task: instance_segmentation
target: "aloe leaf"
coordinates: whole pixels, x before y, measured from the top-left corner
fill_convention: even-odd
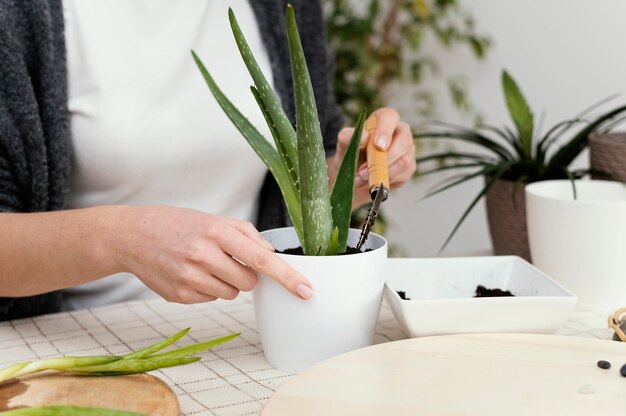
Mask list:
[[[502,71],[502,84],[506,102],[509,113],[519,133],[519,137],[522,143],[527,157],[530,157],[532,152],[532,141],[534,126],[533,116],[521,91],[511,76],[506,71]]]
[[[278,152],[285,167],[290,174],[293,182],[295,183],[297,191],[299,192],[299,182],[297,173],[287,152],[276,128],[258,90],[252,85],[251,91],[257,103],[263,114],[267,124],[274,139]]]
[[[292,6],[288,4],[286,13],[287,31],[290,53],[296,113],[297,137],[297,145],[299,162],[300,195],[301,203],[304,241],[303,250],[306,255],[313,255],[326,252],[333,226],[328,184],[326,160],[314,94],[305,57],[298,32],[294,11]]]
[[[192,50],[192,55],[210,90],[220,106],[229,118],[238,129],[257,154],[266,165],[276,180],[282,193],[285,202],[291,219],[301,241],[303,240],[302,212],[300,206],[300,200],[295,183],[293,183],[291,176],[283,164],[278,153],[252,124],[247,120],[224,94],[219,88],[198,56]]]
[[[25,367],[31,363],[29,362],[20,362],[6,367],[0,370],[0,383],[13,377],[18,372]]]
[[[210,349],[217,346],[225,343],[239,336],[241,333],[235,333],[226,336],[211,340],[199,343],[194,344],[151,356],[150,358],[154,357],[161,358],[177,358],[187,356]]]
[[[190,326],[180,331],[167,339],[149,346],[143,349],[135,351],[131,353],[121,356],[125,359],[143,358],[151,355],[167,347],[180,339],[186,335],[190,331]]]
[[[77,367],[73,368],[61,369],[63,371],[81,374],[102,375],[120,375],[141,373],[158,369],[188,364],[198,361],[202,357],[171,357],[160,355],[158,356],[151,356],[140,359],[131,359],[123,360],[101,365]]]
[[[346,151],[343,157],[331,195],[331,206],[332,210],[333,224],[338,230],[338,251],[341,253],[346,251],[347,242],[350,225],[354,187],[354,183],[357,166],[359,150],[359,145],[367,115],[366,110],[363,110],[359,117],[354,131]]]
[[[332,256],[336,255],[340,252],[339,249],[339,232],[338,227],[334,227],[329,240],[329,244],[326,253],[327,256]],[[345,248],[344,250],[341,252],[345,252]]]
[[[233,11],[229,7],[229,18],[232,31],[241,55],[259,93],[259,95],[264,104],[265,108],[282,144],[291,163],[294,168],[294,173],[298,176],[298,162],[296,133],[281,105],[279,101],[257,63],[243,34]]]
[[[123,358],[119,356],[68,356],[66,357],[61,357],[47,358],[32,362],[15,373],[12,377],[18,377],[46,370],[59,370],[63,371],[68,368],[79,367],[107,364],[119,361]]]
[[[96,407],[70,406],[63,405],[57,405],[53,406],[40,406],[19,408],[1,412],[1,416],[149,416],[149,414],[120,410]]]

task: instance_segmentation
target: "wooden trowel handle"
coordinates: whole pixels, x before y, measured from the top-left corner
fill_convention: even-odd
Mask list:
[[[368,168],[369,186],[370,195],[374,198],[382,182],[386,194],[390,190],[387,159],[387,152],[377,148],[374,143],[374,134],[377,126],[378,120],[377,116],[372,116],[367,121],[365,126],[368,133],[368,142],[366,151]]]

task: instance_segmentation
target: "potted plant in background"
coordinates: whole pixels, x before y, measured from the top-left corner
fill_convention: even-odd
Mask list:
[[[436,129],[418,134],[417,139],[450,139],[459,140],[479,147],[485,152],[448,151],[418,158],[418,165],[431,161],[440,162],[439,166],[420,172],[422,175],[452,169],[464,169],[464,173],[453,177],[437,187],[426,196],[431,196],[476,177],[484,177],[484,185],[457,222],[443,245],[445,247],[466,217],[482,197],[486,196],[488,220],[495,255],[517,255],[530,261],[526,222],[524,186],[529,183],[553,179],[575,179],[585,175],[587,170],[571,171],[569,167],[573,161],[587,145],[589,135],[606,125],[626,111],[626,105],[620,106],[590,120],[585,119],[596,106],[591,107],[574,118],[557,123],[544,134],[540,133],[535,123],[533,114],[517,84],[507,72],[502,71],[502,87],[507,108],[515,128],[480,125],[474,129],[435,121]],[[565,136],[577,128],[569,138]]]
[[[589,137],[590,160],[590,164],[594,177],[609,179],[626,182],[626,132],[609,132],[607,128],[605,131],[594,134]]]
[[[266,358],[270,364],[285,371],[297,372],[318,361],[371,343],[380,307],[384,282],[383,273],[387,250],[386,240],[379,236],[371,234],[362,253],[343,255],[350,246],[355,246],[361,232],[349,228],[359,141],[367,114],[362,111],[330,194],[324,149],[312,86],[292,7],[288,6],[286,12],[287,30],[294,87],[297,129],[294,129],[252,54],[233,12],[229,11],[231,27],[242,57],[254,81],[252,92],[266,120],[275,143],[276,149],[260,134],[223,94],[197,55],[193,56],[214,97],[227,115],[267,166],[281,189],[293,226],[264,232],[264,237],[279,251],[300,246],[304,255],[278,254],[307,277],[315,288],[316,295],[306,302],[297,299],[271,278],[261,275],[254,291],[255,314]]]

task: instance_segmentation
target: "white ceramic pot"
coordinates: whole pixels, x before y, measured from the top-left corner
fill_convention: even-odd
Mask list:
[[[255,315],[266,359],[272,366],[287,372],[295,373],[329,357],[371,344],[380,309],[384,285],[384,271],[387,255],[387,243],[383,237],[370,233],[365,247],[373,250],[361,254],[334,256],[305,256],[278,254],[282,259],[305,275],[312,284],[315,294],[306,302],[297,298],[271,278],[260,274],[258,284],[253,293]],[[263,236],[279,251],[301,246],[294,228],[282,228],[262,232]],[[350,230],[348,241],[350,246],[356,246],[361,230]]]
[[[613,310],[626,305],[626,187],[623,183],[597,180],[580,180],[575,182],[578,199],[574,200],[572,183],[568,180],[553,180],[529,184],[526,188],[527,223],[531,255],[534,264],[550,276],[554,278],[578,296],[578,308],[593,310]]]

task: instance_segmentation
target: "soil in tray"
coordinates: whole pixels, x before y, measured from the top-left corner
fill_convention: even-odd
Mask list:
[[[509,291],[505,291],[497,288],[493,289],[489,289],[481,285],[478,285],[475,292],[474,298],[487,297],[510,297],[515,296]]]
[[[475,292],[474,298],[483,297],[511,297],[515,296],[509,291],[504,291],[500,289],[489,289],[481,285],[478,285]],[[405,295],[407,294],[403,291],[397,291],[397,292],[401,299],[406,300],[412,300]]]

